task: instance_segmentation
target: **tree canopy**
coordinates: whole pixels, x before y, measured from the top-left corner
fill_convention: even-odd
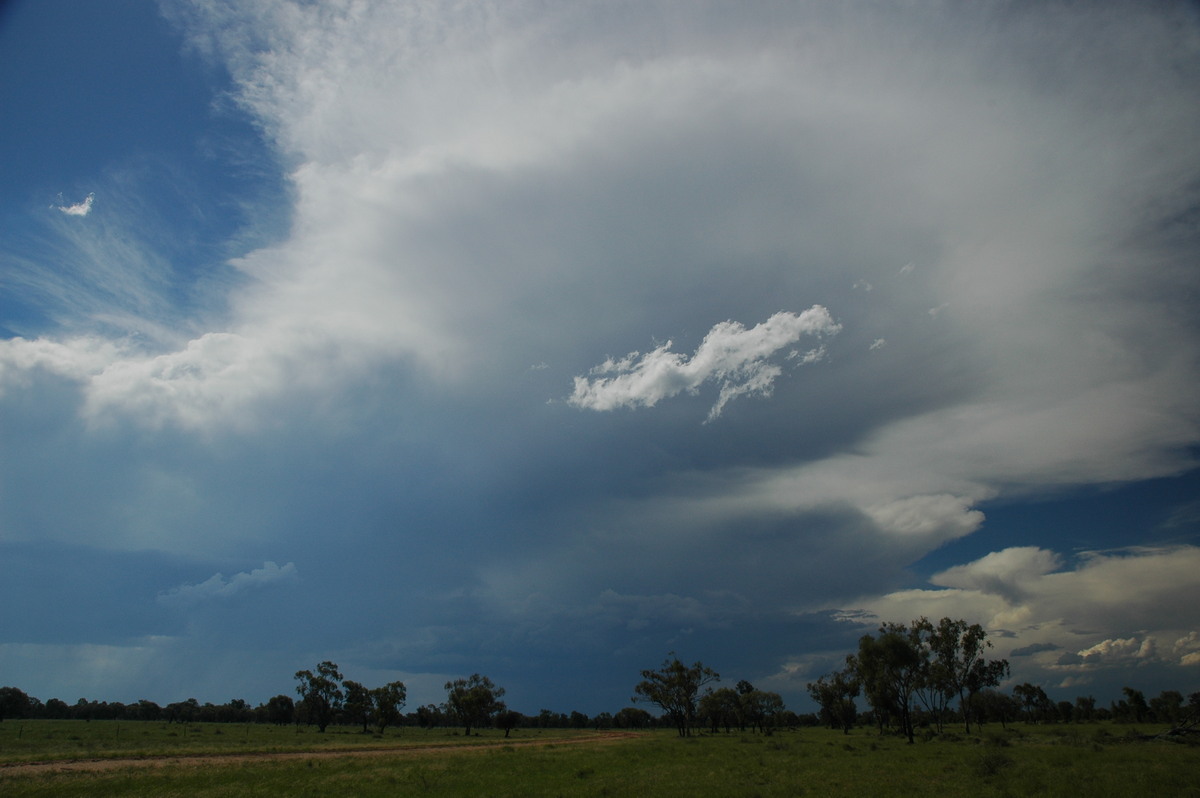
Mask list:
[[[857,708],[854,700],[860,692],[860,679],[851,666],[827,676],[821,676],[816,682],[808,683],[807,688],[811,698],[819,705],[822,720],[829,724],[830,728],[840,728],[847,734],[857,718]]]
[[[407,692],[405,684],[399,681],[394,681],[380,687],[374,688],[370,692],[375,724],[381,734],[387,726],[397,724],[401,717],[401,710],[407,700]]]
[[[719,674],[698,661],[689,667],[679,660],[675,653],[671,652],[658,670],[642,670],[643,681],[635,687],[634,701],[646,701],[658,705],[675,723],[680,736],[689,736],[695,721],[698,697],[701,686],[719,680]]]
[[[456,719],[465,729],[465,733],[469,735],[472,728],[487,725],[494,715],[505,710],[506,706],[500,699],[505,693],[504,688],[498,687],[488,678],[477,673],[465,679],[460,678],[446,683],[447,699],[445,706],[447,714]]]
[[[301,698],[301,704],[307,712],[311,721],[316,723],[320,732],[324,732],[338,710],[341,709],[344,698],[342,687],[343,677],[336,664],[330,661],[324,661],[317,665],[316,674],[308,670],[296,671],[295,678],[298,683],[296,690]]]

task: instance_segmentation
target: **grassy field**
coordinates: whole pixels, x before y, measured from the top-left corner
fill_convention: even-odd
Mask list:
[[[158,753],[182,758],[195,753],[214,755],[207,759],[128,763],[100,770],[0,768],[0,794],[7,796],[205,796],[316,795],[527,796],[697,796],[894,796],[930,795],[953,796],[1122,796],[1163,795],[1200,797],[1200,746],[1135,739],[1158,728],[1101,725],[992,728],[977,736],[951,735],[910,746],[901,739],[862,729],[848,736],[820,729],[779,732],[769,737],[738,733],[681,740],[668,731],[611,740],[580,739],[571,745],[527,745],[561,739],[572,732],[521,730],[508,741],[491,729],[469,739],[444,730],[392,732],[380,739],[343,730],[323,735],[307,730],[192,725],[185,736],[178,727],[121,722],[120,743],[113,723],[47,722],[4,723],[0,733],[0,756],[7,762],[69,757],[123,757]],[[228,759],[250,751],[303,752],[288,758]],[[372,747],[391,750],[360,753]]]
[[[158,722],[45,720],[29,721],[10,720],[0,723],[0,766],[16,762],[146,756],[232,754],[372,749],[393,747],[398,745],[451,746],[468,742],[459,729],[426,730],[409,728],[389,728],[381,735],[346,727],[332,727],[325,733],[318,733],[315,727],[203,723],[173,724]],[[585,733],[571,730],[523,730],[515,734],[524,739],[555,738]],[[473,742],[500,742],[504,733],[488,729],[481,736],[468,738]]]

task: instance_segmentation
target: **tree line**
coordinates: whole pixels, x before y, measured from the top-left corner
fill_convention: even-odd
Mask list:
[[[1013,687],[1010,695],[996,689],[1010,671],[1005,659],[988,660],[984,655],[991,645],[982,626],[944,617],[936,624],[923,617],[908,624],[884,623],[875,635],[862,635],[857,652],[846,656],[845,666],[806,685],[823,723],[846,732],[859,722],[874,724],[882,734],[887,729],[896,729],[913,743],[915,727],[922,726],[941,733],[948,722],[961,722],[970,734],[972,721],[978,725],[990,722],[1086,722],[1104,720],[1178,724],[1190,717],[1200,717],[1200,693],[1192,693],[1187,704],[1179,691],[1167,691],[1148,702],[1142,692],[1129,687],[1123,689],[1124,698],[1107,709],[1097,706],[1093,696],[1080,696],[1073,702],[1052,702],[1042,687],[1026,682]],[[869,710],[860,714],[856,700],[861,694]]]
[[[576,711],[565,713],[543,709],[536,715],[526,715],[509,709],[501,699],[506,691],[481,674],[446,682],[447,697],[444,703],[423,705],[410,712],[401,712],[407,701],[407,687],[399,681],[372,688],[345,677],[336,663],[324,660],[313,669],[295,672],[297,698],[281,693],[254,707],[243,699],[234,699],[224,704],[201,703],[194,698],[163,705],[144,699],[131,703],[95,701],[81,698],[72,705],[55,697],[43,702],[15,687],[0,687],[0,718],[154,721],[172,723],[248,723],[313,725],[322,733],[331,725],[361,727],[361,731],[382,734],[387,727],[462,727],[467,735],[482,727],[493,726],[509,733],[513,728],[647,729],[660,722],[644,709],[628,707],[614,714],[605,712],[592,716]]]
[[[1023,682],[1006,694],[996,688],[1009,673],[1008,661],[985,657],[991,645],[982,626],[944,617],[937,624],[923,617],[909,624],[887,623],[859,639],[858,650],[846,656],[844,667],[806,684],[819,712],[799,715],[787,709],[779,693],[761,690],[742,679],[733,687],[714,687],[721,675],[699,661],[687,666],[672,651],[658,668],[643,670],[631,701],[659,707],[660,717],[633,705],[612,714],[557,713],[543,709],[535,717],[510,710],[502,699],[506,692],[481,673],[445,682],[446,700],[405,713],[407,687],[399,680],[374,688],[344,677],[336,663],[325,661],[294,674],[296,699],[282,693],[255,707],[238,698],[217,706],[191,699],[162,706],[146,699],[129,704],[79,700],[73,705],[53,697],[44,703],[14,687],[0,687],[0,719],[13,718],[295,724],[315,725],[322,733],[332,724],[383,734],[389,726],[460,727],[467,733],[489,726],[504,730],[506,738],[514,728],[608,728],[643,729],[669,725],[685,738],[699,729],[730,732],[734,728],[769,734],[776,728],[824,724],[847,733],[859,723],[899,732],[913,742],[917,727],[942,732],[948,723],[962,723],[969,734],[973,723],[1118,721],[1178,724],[1189,718],[1200,718],[1200,695],[1166,691],[1148,701],[1143,693],[1128,686],[1110,708],[1098,707],[1093,696],[1080,696],[1073,702],[1051,700],[1040,686]],[[860,712],[860,696],[869,708]]]
[[[720,674],[699,662],[687,667],[672,651],[659,668],[642,671],[643,680],[635,686],[634,702],[648,702],[659,707],[664,713],[662,720],[675,727],[680,737],[690,736],[697,727],[709,727],[714,733],[723,728],[728,733],[734,726],[743,731],[749,729],[769,734],[776,727],[802,724],[801,717],[788,711],[779,693],[759,690],[746,680],[740,680],[734,688],[708,688],[701,694],[701,688],[720,680]]]

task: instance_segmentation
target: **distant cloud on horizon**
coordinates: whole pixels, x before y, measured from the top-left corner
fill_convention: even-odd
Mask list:
[[[1041,669],[1046,680],[1061,680],[1061,687],[1084,683],[1091,672],[1104,667],[1154,662],[1185,667],[1200,665],[1200,638],[1195,600],[1197,585],[1188,576],[1200,563],[1200,547],[1185,545],[1152,547],[1142,546],[1114,552],[1083,552],[1070,567],[1058,552],[1035,546],[1011,547],[930,576],[931,589],[909,589],[867,599],[859,608],[862,612],[843,616],[849,621],[870,625],[880,620],[903,621],[921,616],[965,615],[979,620],[992,631],[997,655],[1029,659],[1028,667]],[[1136,630],[1124,637],[1098,635],[1096,630],[1116,628]]]

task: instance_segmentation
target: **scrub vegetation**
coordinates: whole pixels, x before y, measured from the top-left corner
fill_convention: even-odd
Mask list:
[[[891,623],[864,637],[844,668],[807,685],[820,712],[802,716],[786,709],[781,696],[741,680],[733,687],[716,686],[721,676],[700,661],[688,666],[672,652],[657,669],[643,670],[632,699],[662,710],[659,717],[635,706],[590,718],[578,712],[523,715],[502,702],[505,690],[480,673],[445,683],[447,702],[402,713],[407,691],[400,681],[372,689],[345,677],[333,661],[295,673],[297,702],[282,693],[256,708],[239,699],[220,706],[187,700],[162,707],[145,700],[129,705],[34,700],[15,688],[0,688],[0,759],[0,795],[524,795],[872,795],[1200,795],[1200,695],[1168,691],[1149,701],[1132,687],[1106,710],[1088,696],[1055,704],[1036,684],[1017,684],[1008,695],[995,689],[1008,670],[1007,661],[986,659],[986,634],[979,626],[944,618],[936,624],[922,618],[907,626]]]
[[[115,749],[116,722],[29,721],[2,724],[0,746],[7,753],[18,747],[24,760],[61,756],[76,742],[92,757],[117,757],[125,761],[31,768],[0,767],[0,792],[7,796],[164,796],[353,795],[489,796],[624,795],[683,796],[708,795],[775,796],[1001,795],[1104,796],[1194,794],[1200,779],[1200,747],[1153,737],[1165,727],[1105,723],[1015,726],[971,735],[947,733],[913,746],[903,734],[859,728],[850,732],[811,727],[764,733],[701,733],[681,739],[673,729],[602,734],[565,730],[519,730],[507,741],[497,729],[469,737],[446,730],[410,730],[382,736],[374,753],[365,753],[361,734],[334,730],[325,735],[249,726],[241,743],[234,743],[235,731],[212,724],[196,724],[175,738],[168,723],[123,722],[121,736],[140,745]],[[256,757],[235,756],[249,750],[270,750],[278,753]],[[188,758],[201,751],[218,754],[204,758]],[[162,759],[128,760],[134,754]]]

